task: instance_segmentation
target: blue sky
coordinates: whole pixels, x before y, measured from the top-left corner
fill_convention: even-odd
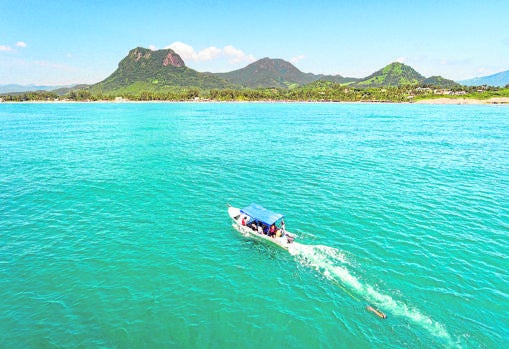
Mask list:
[[[509,1],[430,0],[342,1],[264,1],[221,0],[211,1],[148,1],[70,0],[62,1],[0,0],[0,83],[43,84],[52,85],[99,82],[112,73],[117,67],[119,61],[133,48],[139,46],[156,49],[172,47],[184,58],[186,65],[199,71],[225,72],[241,68],[262,57],[280,58],[293,62],[301,71],[357,77],[364,77],[392,62],[399,61],[409,65],[425,76],[438,75],[457,80],[487,75],[509,69]]]

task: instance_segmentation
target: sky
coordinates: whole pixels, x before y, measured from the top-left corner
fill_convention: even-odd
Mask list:
[[[395,61],[409,65],[425,76],[440,75],[448,79],[459,80],[488,75],[509,69],[509,1],[505,0],[424,0],[373,0],[257,1],[229,0],[202,1],[172,0],[161,1],[61,0],[0,0],[0,84],[67,85],[81,83],[96,83],[109,76],[131,49],[139,46],[154,49],[172,48],[181,55],[187,66],[202,72],[224,72],[239,69],[263,57],[279,58],[292,62],[300,71],[318,74],[337,74],[350,77],[364,77]]]

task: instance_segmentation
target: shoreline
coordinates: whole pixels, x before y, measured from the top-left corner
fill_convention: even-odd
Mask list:
[[[419,100],[412,103],[417,104],[425,104],[448,105],[464,105],[468,104],[475,105],[482,105],[489,104],[487,105],[500,104],[509,104],[509,97],[493,97],[485,100],[464,98],[450,98],[444,97],[442,98],[431,99],[427,99]]]
[[[127,100],[118,101],[112,100],[85,101],[57,100],[59,101],[51,100],[9,101],[1,101],[0,104],[41,104],[94,103],[116,104],[159,103],[304,103],[324,103],[353,104],[417,104],[440,105],[504,105],[509,104],[509,97],[493,97],[485,100],[464,98],[436,98],[405,102],[375,101],[303,101],[281,100],[267,100],[245,101],[229,101],[207,100],[191,100],[183,101],[161,100],[133,101]]]

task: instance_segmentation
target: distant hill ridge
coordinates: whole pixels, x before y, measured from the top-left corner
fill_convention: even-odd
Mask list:
[[[478,86],[485,85],[502,87],[509,84],[509,70],[503,71],[498,73],[487,76],[482,77],[478,77],[466,80],[460,81],[458,82],[467,86]]]
[[[32,85],[34,84],[28,85],[10,84],[6,84],[4,85],[0,85],[0,93],[15,93],[31,91],[49,91],[54,90],[60,88],[64,88],[69,87],[71,86],[67,86],[45,85]]]

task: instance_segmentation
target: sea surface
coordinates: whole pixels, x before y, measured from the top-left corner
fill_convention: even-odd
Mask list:
[[[509,106],[379,104],[163,103],[131,104],[0,104],[0,348],[509,348]],[[240,236],[231,226],[226,204],[242,207],[254,202],[285,215],[286,228],[299,236],[290,252]],[[370,305],[388,315],[383,320],[365,308]]]

